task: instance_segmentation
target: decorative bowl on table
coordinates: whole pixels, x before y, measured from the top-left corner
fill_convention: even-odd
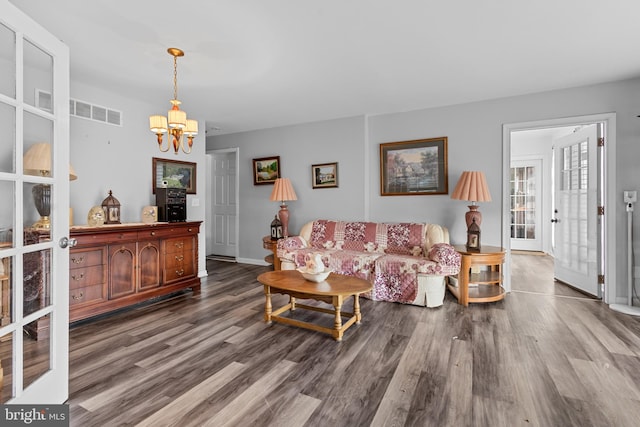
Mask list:
[[[320,272],[309,271],[306,267],[302,267],[297,269],[303,276],[306,280],[314,282],[322,282],[326,280],[326,279],[332,271],[331,269],[325,268],[325,270]]]

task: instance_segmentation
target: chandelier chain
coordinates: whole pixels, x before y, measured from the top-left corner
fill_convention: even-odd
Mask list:
[[[173,80],[174,86],[174,95],[173,99],[177,100],[177,58],[178,57],[174,56],[174,76]]]

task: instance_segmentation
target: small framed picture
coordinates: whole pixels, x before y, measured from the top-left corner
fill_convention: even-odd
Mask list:
[[[254,185],[273,184],[276,179],[280,178],[280,156],[270,156],[272,157],[259,158],[253,159],[253,171]]]
[[[311,166],[312,172],[312,189],[321,188],[334,188],[338,187],[338,165],[337,161],[332,163],[316,164]]]

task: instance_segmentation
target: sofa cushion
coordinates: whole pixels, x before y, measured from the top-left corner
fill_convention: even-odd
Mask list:
[[[392,254],[402,254],[416,256],[424,256],[423,249],[425,242],[425,224],[409,223],[399,223],[397,224],[384,224],[386,228],[387,239],[385,252]]]

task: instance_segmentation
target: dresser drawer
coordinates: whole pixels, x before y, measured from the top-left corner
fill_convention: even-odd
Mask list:
[[[176,252],[178,253],[165,254],[165,265],[167,269],[182,268],[186,265],[193,265],[194,259],[193,252],[186,252],[182,253]]]
[[[97,248],[93,250],[71,251],[69,258],[69,268],[72,269],[91,266],[100,265],[105,263],[104,250],[101,248]]]
[[[164,280],[165,284],[178,279],[183,279],[189,277],[195,276],[195,267],[191,264],[186,264],[182,265],[178,264],[171,268],[167,267],[165,270],[165,275]]]
[[[69,273],[69,288],[73,289],[105,283],[106,279],[106,271],[103,265],[98,265],[89,267],[71,269]]]
[[[190,237],[185,237],[183,238],[167,239],[164,244],[166,254],[169,254],[185,252],[192,252],[194,245],[194,238]]]
[[[104,287],[101,283],[98,285],[88,286],[80,288],[75,289],[71,289],[69,295],[69,305],[72,306],[86,303],[95,302],[106,300],[105,296]]]

